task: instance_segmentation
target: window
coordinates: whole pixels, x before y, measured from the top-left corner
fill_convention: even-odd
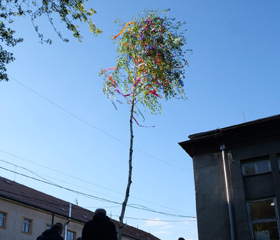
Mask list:
[[[7,213],[4,212],[0,212],[0,228],[5,228],[6,226]]]
[[[25,218],[23,219],[22,232],[26,233],[30,233],[31,235],[32,227],[32,220]]]
[[[75,232],[74,232],[67,230],[67,239],[65,240],[75,240]]]
[[[263,158],[259,158],[247,160],[241,162],[243,176],[253,175],[258,174],[269,172],[271,172],[271,166],[268,157],[261,157]]]
[[[269,240],[278,240],[279,238],[279,227],[277,212],[276,210],[277,208],[276,204],[275,199],[271,198],[272,199],[267,199],[251,201],[247,203],[248,205],[248,209],[250,221],[251,232],[254,240],[260,240],[264,239]]]

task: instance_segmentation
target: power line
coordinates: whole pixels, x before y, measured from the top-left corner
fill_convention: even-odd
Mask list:
[[[67,174],[63,172],[57,171],[59,170],[53,169],[51,168],[38,163],[36,163],[32,161],[22,157],[16,155],[0,149],[0,152],[2,152],[4,153],[12,156],[23,160],[47,169],[58,173],[65,176],[75,179],[88,184],[102,188],[119,194],[124,195],[123,193],[113,190],[109,188],[98,185],[88,181],[86,181],[82,179],[76,177],[72,175]],[[147,203],[152,204],[159,207],[163,207],[174,211],[181,212],[175,209],[158,204],[156,204],[152,202],[138,198],[131,196],[131,198],[142,201]],[[22,167],[17,165],[13,165],[17,167],[24,168]],[[11,164],[10,162],[9,164]],[[68,182],[67,184],[69,184]],[[72,183],[71,185],[73,185]]]
[[[59,205],[50,201],[45,200],[36,198],[37,197],[32,197],[25,195],[12,192],[1,189],[0,191],[11,194],[22,197],[27,198],[31,200],[36,200],[38,202],[51,204],[55,206],[63,207],[67,207],[70,205],[66,204],[61,204]],[[190,217],[189,216],[190,220],[185,220],[181,221],[171,220],[153,219],[137,218],[133,217],[129,217],[125,216],[124,218],[128,219],[139,220],[149,221],[160,222],[178,222],[182,223],[192,221],[196,221],[196,217]],[[110,216],[119,217],[118,215],[117,215],[112,215]],[[74,204],[73,206],[72,206],[74,210],[76,208]],[[96,210],[96,207],[95,208]]]
[[[0,159],[0,161],[5,162],[7,164],[12,165],[16,167],[21,168],[33,174],[38,177],[42,178],[42,179],[51,183],[52,183],[52,182],[46,179],[34,172],[29,169],[27,169],[27,168],[16,165],[2,159]]]
[[[99,201],[112,203],[115,204],[120,205],[123,203],[121,203],[103,198],[88,194],[62,186],[54,183],[50,183],[49,181],[41,180],[27,175],[2,167],[0,167],[1,169],[17,174],[43,183],[57,187],[68,191],[73,192],[82,196],[94,199]],[[150,209],[144,206],[139,205],[139,207],[133,206],[135,205],[130,205],[128,204],[127,206],[132,208],[150,212],[156,213],[168,216],[176,217],[189,218],[194,218],[193,216],[177,215],[163,212]]]
[[[134,217],[123,217],[127,219],[140,220],[148,221],[159,222],[172,222],[183,223],[191,221],[196,221],[196,217],[191,217],[194,218],[190,220],[178,221],[170,220],[154,219],[137,218]],[[111,216],[118,217],[117,215],[113,215]]]
[[[80,181],[86,183],[102,188],[116,193],[123,194],[119,192],[106,187],[95,184],[91,182],[86,181],[69,174],[67,174],[63,172],[51,168],[38,163],[32,161],[27,159],[14,154],[8,152],[0,149],[0,151],[4,153],[12,156],[23,160],[39,166],[47,169],[58,173],[72,178]]]
[[[21,173],[19,173],[15,171],[2,167],[0,167],[1,169],[14,173],[18,175],[24,176],[24,177],[32,179],[40,182],[54,186],[68,191],[73,192],[80,195],[91,198],[101,201],[108,202],[116,204],[121,204],[121,203],[110,200],[103,198],[88,194],[75,190],[69,189],[71,188],[64,187],[60,185],[53,183],[51,183],[47,181],[38,179]]]
[[[62,107],[41,94],[37,92],[31,88],[22,83],[13,77],[11,76],[8,77],[11,79],[12,79],[25,88],[32,92],[36,95],[53,105],[66,113],[80,121],[88,126],[98,130],[109,137],[127,146],[129,146],[129,144],[119,139],[108,133],[102,129],[90,123],[85,120],[74,114],[68,110]],[[187,172],[192,173],[192,171],[185,169],[170,163],[160,159],[147,153],[142,150],[138,148],[133,148],[136,150],[149,157],[168,165]]]
[[[26,168],[9,162],[2,159],[0,159],[0,161],[5,163],[16,167],[19,168],[23,169],[27,171],[44,180],[50,183],[55,184],[49,180],[48,180],[41,176],[43,174],[40,174],[40,175],[34,172],[29,169]],[[81,187],[77,185],[72,184],[61,180],[56,179],[52,177],[51,177],[52,179],[63,182],[64,183],[77,187],[81,189],[82,188],[82,189],[97,193],[102,194],[102,193],[96,191],[92,191],[92,190]],[[114,198],[113,197],[105,194],[104,194],[102,195],[104,195],[108,197]],[[47,177],[49,177],[48,175]]]

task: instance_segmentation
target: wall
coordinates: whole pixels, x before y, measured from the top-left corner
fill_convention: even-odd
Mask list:
[[[228,219],[228,212],[226,196],[224,184],[224,180],[222,160],[221,153],[216,153],[212,154],[209,154],[196,157],[193,159],[194,169],[196,196],[197,220],[198,226],[199,240],[209,240],[213,239],[218,240],[223,240],[230,239],[230,231]]]
[[[7,212],[7,224],[5,229],[0,228],[0,239],[11,240],[35,240],[42,232],[46,230],[46,226],[52,224],[52,214],[35,208],[29,207],[15,202],[0,198],[0,211]],[[68,225],[68,230],[72,231],[76,233],[76,238],[81,236],[82,229],[84,224],[72,221]],[[26,233],[22,233],[23,218],[27,218],[32,220],[32,230],[31,234]],[[60,222],[64,225],[67,221],[67,219],[54,215],[54,223]]]
[[[247,200],[264,198],[269,197],[276,197],[278,207],[280,203],[280,180],[279,171],[276,154],[280,153],[280,141],[279,137],[269,137],[271,138],[261,139],[245,143],[245,142],[234,146],[230,146],[229,156],[231,169],[232,183],[232,189],[233,193],[236,235],[236,240],[247,240],[251,239],[246,203]],[[242,160],[245,160],[259,157],[262,156],[268,156],[271,164],[272,172],[253,176],[242,177],[241,166]]]
[[[0,240],[35,240],[42,232],[46,230],[47,225],[52,225],[52,214],[48,212],[35,208],[31,207],[6,199],[0,197],[0,211],[7,213],[7,223],[6,228],[0,228]],[[75,232],[75,239],[81,236],[84,223],[79,222],[71,220],[67,226],[67,229],[70,231]],[[31,234],[22,233],[23,218],[27,218],[32,220],[32,230]],[[67,221],[67,219],[57,215],[54,215],[54,223],[59,222],[65,225]],[[122,236],[124,240],[134,240],[126,236]],[[63,232],[63,237],[65,236]]]

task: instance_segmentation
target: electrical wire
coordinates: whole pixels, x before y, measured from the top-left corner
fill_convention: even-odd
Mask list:
[[[19,173],[15,171],[5,168],[0,166],[0,169],[2,169],[25,177],[50,185],[63,189],[68,191],[73,192],[82,196],[97,200],[98,201],[106,202],[115,204],[119,205],[123,204],[122,203],[114,201],[99,197],[89,194],[88,194],[59,185],[54,183],[50,183],[49,181],[42,180],[29,176],[25,174]],[[136,207],[138,206],[128,204],[127,206],[131,208],[137,209],[150,212],[156,213],[168,216],[184,218],[196,218],[192,216],[180,215],[172,214],[154,210],[148,208],[144,206],[142,206]]]
[[[0,159],[0,161],[13,166],[19,168],[23,169],[31,173],[40,178],[53,184],[55,184],[49,180],[45,179],[47,178],[42,177],[42,174],[40,174],[40,175],[34,172],[29,169],[26,168],[12,163],[4,160],[2,159]],[[101,194],[103,194],[99,192],[95,191],[93,191],[91,190],[77,185],[73,184],[60,180],[56,179],[52,177],[51,178],[53,179],[69,185],[71,185],[75,187],[79,187],[77,188],[82,189],[89,191]],[[108,197],[112,198],[114,197],[104,194],[102,195],[104,195]],[[49,177],[48,175],[47,177]]]
[[[26,198],[30,200],[34,200],[38,202],[51,204],[51,205],[55,206],[64,207],[69,207],[69,205],[67,204],[61,204],[59,205],[50,201],[40,199],[33,197],[32,197],[25,195],[12,192],[1,189],[0,191],[10,194],[12,194],[21,197]],[[196,217],[190,217],[188,218],[190,219],[181,221],[171,220],[155,219],[151,219],[139,218],[125,216],[124,218],[127,219],[140,220],[147,221],[164,222],[173,222],[182,223],[192,221],[196,221]],[[72,205],[72,208],[74,209],[77,207],[74,205]],[[119,216],[117,215],[110,215],[118,218]],[[96,206],[95,209],[97,208]]]
[[[157,222],[173,222],[180,223],[184,223],[192,221],[197,221],[195,216],[194,218],[193,216],[193,219],[181,221],[168,220],[156,219],[147,219],[143,218],[127,217],[123,217],[127,219],[140,220],[148,221]],[[113,215],[111,216],[118,217],[118,215],[117,215]]]
[[[109,188],[98,185],[81,179],[76,177],[72,175],[67,174],[51,168],[38,163],[36,163],[32,161],[22,157],[16,155],[0,149],[0,152],[2,152],[4,153],[12,156],[23,160],[47,169],[58,173],[63,175],[80,181],[88,184],[114,192],[122,195],[123,197],[123,193],[113,190]],[[156,206],[162,207],[175,211],[179,212],[178,210],[171,208],[158,204],[153,203],[149,201],[148,201],[138,198],[132,196],[130,197],[136,200],[139,200],[147,203],[152,204]],[[17,167],[21,167],[16,165],[15,165]],[[69,184],[68,182],[67,184]]]
[[[39,93],[34,90],[26,85],[22,83],[13,77],[11,76],[8,77],[11,79],[12,79],[25,88],[32,92],[36,95],[53,105],[83,123],[90,127],[91,127],[100,131],[104,134],[113,139],[127,146],[129,146],[129,144],[119,139],[108,133],[102,129],[98,127],[97,127],[74,114],[68,110],[62,107],[56,103],[52,101],[46,97]],[[138,148],[134,148],[134,150],[136,150],[149,157],[156,160],[173,167],[187,172],[192,173],[192,171],[185,169],[170,163],[153,156],[149,154]]]
[[[63,175],[80,181],[85,183],[99,187],[116,193],[123,194],[119,192],[106,187],[83,180],[72,175],[68,174],[65,173],[57,170],[35,162],[19,156],[8,152],[0,149],[0,152],[2,152],[9,155],[23,160],[39,166],[55,172]]]
[[[54,102],[49,99],[45,97],[41,94],[35,91],[29,87],[22,83],[16,79],[12,77],[11,78],[16,82],[35,94],[51,104],[75,118],[83,123],[100,131],[110,137],[122,143],[123,144],[128,145],[128,144],[113,136],[102,129],[95,126],[89,123],[71,112],[60,106]],[[148,154],[140,149],[135,148],[135,150],[136,150],[152,158],[174,167],[178,168],[182,170],[191,172],[192,174],[192,171],[187,170],[167,162]],[[121,193],[111,189],[106,189],[108,190],[116,192],[120,194],[123,194]],[[4,151],[0,150],[1,151],[14,156],[18,157],[18,156],[8,153]],[[142,209],[142,207],[138,208],[140,207],[135,206],[135,208],[145,210],[147,209]],[[92,184],[99,187],[104,188],[104,187],[94,184]],[[70,177],[74,177],[67,174],[64,174],[69,176]],[[30,172],[36,175],[34,172],[29,171]],[[77,179],[81,181],[83,181],[83,180],[76,178]],[[145,201],[145,200],[140,199],[140,200]],[[154,204],[154,203],[149,202],[149,203]],[[28,171],[28,169],[24,169],[26,170]],[[159,206],[161,205],[156,204]],[[45,181],[47,180],[45,179],[44,179]],[[162,212],[157,212],[160,213]]]

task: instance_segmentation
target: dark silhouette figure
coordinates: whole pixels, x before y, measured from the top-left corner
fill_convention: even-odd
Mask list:
[[[46,230],[38,237],[37,236],[37,240],[64,240],[62,236],[61,235],[63,231],[63,225],[60,223],[55,223],[51,228]]]
[[[88,221],[84,226],[82,233],[82,240],[117,240],[117,236],[116,229],[114,223],[110,221],[109,217],[106,216],[106,211],[103,209],[96,209],[95,213],[92,220]]]

